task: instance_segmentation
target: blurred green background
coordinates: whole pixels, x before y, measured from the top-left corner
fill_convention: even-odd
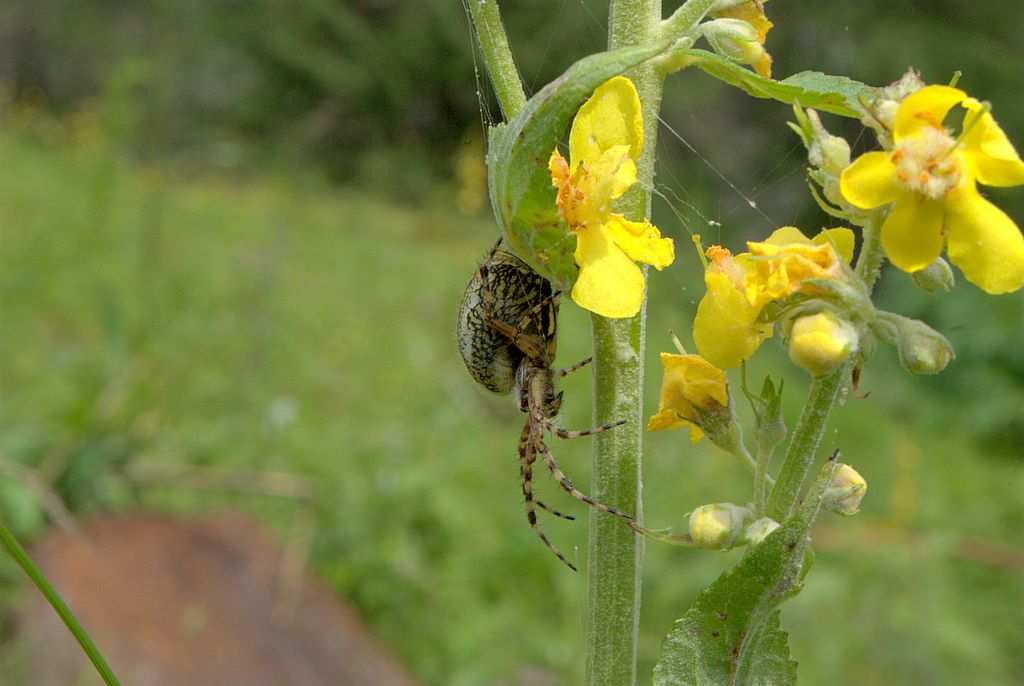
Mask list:
[[[483,191],[483,124],[498,117],[462,6],[453,0],[38,1],[8,0],[0,10],[0,351],[0,516],[26,541],[40,536],[53,522],[25,481],[26,469],[77,516],[145,508],[188,514],[242,506],[286,538],[308,507],[316,515],[309,562],[426,685],[573,684],[581,680],[584,574],[569,573],[536,539],[523,517],[515,448],[522,417],[512,403],[473,386],[456,352],[453,324],[464,284],[496,234]],[[866,476],[870,492],[856,518],[823,517],[816,529],[818,557],[807,588],[782,611],[804,684],[1020,684],[1024,678],[1024,297],[990,297],[965,282],[943,297],[917,292],[904,274],[887,271],[877,293],[881,306],[924,320],[950,337],[959,358],[939,377],[911,379],[882,348],[860,379],[866,399],[847,398],[826,441]],[[738,249],[745,239],[794,222],[810,234],[829,222],[806,193],[800,144],[785,126],[787,107],[747,97],[696,72],[672,76],[665,94],[654,221],[678,243],[677,264],[650,279],[648,409],[654,411],[660,377],[655,351],[669,348],[667,329],[686,332],[703,289],[690,233]],[[959,69],[962,88],[987,101],[1011,140],[1024,143],[1024,8],[1017,0],[826,3],[792,0],[768,4],[776,77],[811,68],[884,85],[913,65],[931,82],[946,82]],[[712,446],[689,447],[681,432],[647,437],[645,506],[648,525],[680,527],[697,504],[748,499],[749,478]],[[605,5],[589,0],[503,4],[509,35],[527,86],[533,91],[605,42]],[[693,598],[738,556],[647,546],[640,674],[649,674],[662,636]],[[806,383],[771,343],[750,367],[755,387],[764,373],[786,376],[788,418],[796,418]],[[588,317],[564,300],[558,362],[568,364],[589,355]],[[589,378],[582,372],[565,380],[564,424],[589,427]],[[317,485],[315,500],[260,495],[262,473],[305,477]],[[584,522],[545,522],[550,537],[574,560],[586,560],[586,530]],[[590,443],[584,438],[554,446],[562,467],[586,491]],[[10,609],[21,586],[19,571],[4,557],[0,562],[0,603]],[[993,189],[989,195],[1020,223],[1024,220],[1021,189]],[[236,480],[214,491],[167,479],[168,471]],[[541,478],[540,491],[579,517],[587,513]],[[857,124],[828,118],[825,125],[869,147]]]

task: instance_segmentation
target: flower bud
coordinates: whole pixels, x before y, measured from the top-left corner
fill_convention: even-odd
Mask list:
[[[746,529],[743,535],[743,541],[752,545],[756,545],[763,541],[770,533],[779,528],[779,523],[772,519],[767,517],[763,517],[750,524]]]
[[[808,159],[811,164],[831,176],[838,178],[844,169],[850,165],[850,145],[844,138],[830,134],[824,127],[817,112],[812,109],[805,111],[811,134],[808,149]]]
[[[955,284],[955,279],[951,267],[943,258],[939,257],[926,267],[911,274],[912,279],[917,286],[928,292],[949,292]]]
[[[911,374],[936,374],[942,371],[955,356],[952,346],[945,337],[921,322],[914,320],[906,320],[906,324],[898,328],[897,347],[900,364]]]
[[[701,25],[703,33],[715,52],[739,64],[752,64],[762,58],[765,53],[764,46],[760,40],[756,29],[746,21],[729,17],[709,20]]]
[[[832,372],[845,362],[857,349],[859,338],[857,330],[849,323],[837,317],[828,310],[812,315],[799,317],[792,325],[789,337],[789,352],[791,360],[814,376],[821,376]]]
[[[746,525],[753,519],[753,514],[749,509],[729,503],[716,503],[701,506],[692,512],[689,519],[689,530],[691,538],[699,547],[711,549],[724,550],[731,549],[737,542]]]
[[[863,498],[866,493],[867,485],[863,477],[853,468],[846,464],[838,464],[832,479],[823,496],[823,506],[827,509],[842,515],[852,515],[856,513]]]

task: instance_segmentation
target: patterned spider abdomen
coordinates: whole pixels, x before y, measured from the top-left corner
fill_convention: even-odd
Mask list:
[[[467,285],[461,304],[456,330],[459,348],[467,369],[473,378],[489,390],[499,394],[508,394],[516,385],[516,372],[525,361],[535,360],[547,365],[554,359],[557,303],[553,297],[550,283],[517,256],[505,251],[493,249]]]

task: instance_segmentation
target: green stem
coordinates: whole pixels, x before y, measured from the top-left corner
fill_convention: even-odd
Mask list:
[[[669,17],[659,24],[659,34],[662,38],[679,39],[691,31],[704,17],[716,0],[689,0],[680,7]]]
[[[781,471],[767,503],[767,516],[781,523],[798,508],[803,485],[814,464],[814,458],[824,432],[829,415],[840,390],[850,373],[852,362],[847,362],[834,372],[814,379],[807,400],[788,447]]]
[[[594,415],[596,424],[623,419],[628,423],[616,429],[594,436],[592,491],[597,500],[642,518],[641,485],[643,366],[646,307],[631,319],[606,319],[593,314],[594,360]],[[586,643],[586,683],[590,686],[630,686],[636,683],[636,665],[643,545],[643,539],[616,519],[594,509],[589,518],[588,593],[588,617]],[[652,64],[645,64],[624,74],[635,84],[642,104],[644,143],[637,165],[637,183],[618,201],[616,208],[632,220],[649,216],[658,123],[663,79]],[[609,18],[609,49],[646,44],[656,40],[661,13],[661,0],[611,0]]]
[[[626,425],[595,435],[593,454],[592,496],[599,501],[642,519],[640,495],[641,479],[643,348],[645,311],[643,307],[638,316],[630,319],[606,319],[593,314],[592,325],[594,341],[594,409],[595,425],[624,418]],[[588,580],[589,584],[586,668],[587,684],[591,686],[628,686],[636,682],[636,650],[640,601],[640,589],[643,541],[619,519],[593,509],[589,518]]]
[[[862,247],[855,268],[855,273],[865,282],[867,294],[870,294],[880,274],[883,258],[883,250],[881,244],[881,234],[880,227],[885,217],[876,215],[862,227]]]
[[[759,440],[757,447],[757,453],[755,462],[754,481],[754,499],[755,515],[759,518],[766,515],[767,486],[770,479],[767,472],[771,457],[774,451],[774,446],[768,446]]]
[[[0,521],[0,543],[15,560],[53,608],[77,641],[107,686],[119,686],[119,682],[104,658],[63,600],[4,524]]]
[[[487,70],[506,120],[514,116],[525,104],[527,100],[520,76],[511,51],[496,0],[466,0]]]

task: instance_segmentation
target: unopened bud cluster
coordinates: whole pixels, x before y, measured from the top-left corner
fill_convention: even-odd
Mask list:
[[[698,507],[689,516],[689,532],[692,539],[699,547],[720,550],[729,550],[737,544],[747,524],[753,520],[753,513],[747,508],[728,503],[715,503]]]
[[[689,523],[690,536],[699,547],[717,550],[728,550],[739,545],[756,545],[763,541],[767,536],[779,527],[778,522],[766,517],[754,520],[753,512],[748,508],[729,503],[714,503],[699,507],[690,514]]]

